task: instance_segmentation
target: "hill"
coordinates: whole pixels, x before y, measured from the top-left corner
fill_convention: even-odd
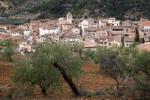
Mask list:
[[[41,18],[52,17],[58,17],[63,16],[66,12],[70,11],[77,17],[89,16],[94,17],[115,17],[119,19],[124,19],[137,20],[141,18],[141,17],[150,18],[150,12],[149,14],[150,8],[150,0],[6,0],[9,1],[9,4],[13,4],[12,9],[25,9],[25,11],[27,11],[31,13],[34,12],[41,12],[42,14]]]

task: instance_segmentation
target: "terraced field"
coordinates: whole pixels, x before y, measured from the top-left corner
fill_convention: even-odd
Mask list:
[[[110,78],[109,77],[105,77],[99,74],[99,65],[92,64],[90,63],[86,63],[83,68],[84,72],[83,75],[80,80],[76,81],[77,80],[74,80],[77,84],[80,90],[83,91],[88,91],[90,93],[95,93],[93,92],[103,90],[105,89],[111,87],[109,86],[114,86],[115,82]],[[48,97],[46,98],[51,98],[53,100],[85,100],[100,100],[100,98],[98,97],[89,97],[85,99],[86,98],[73,98],[71,91],[65,82],[62,79],[62,88],[60,92],[58,91],[49,91],[48,93]],[[0,62],[0,84],[1,86],[12,85],[11,77],[14,70],[14,66],[13,68],[10,64],[3,63],[5,62]],[[39,98],[36,100],[40,100],[44,99],[40,92],[40,88],[37,86],[35,86],[33,98],[34,98],[33,100],[36,98]]]
[[[8,86],[11,82],[11,77],[14,70],[14,69],[10,64],[6,64],[6,63],[0,61],[0,85],[7,85],[8,83]]]

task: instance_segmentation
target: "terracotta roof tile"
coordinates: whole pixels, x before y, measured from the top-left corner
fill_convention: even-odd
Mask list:
[[[150,21],[146,21],[142,23],[144,24],[142,25],[146,26],[150,26]]]

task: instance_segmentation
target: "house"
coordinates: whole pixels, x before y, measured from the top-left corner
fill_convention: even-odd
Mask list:
[[[114,47],[112,46],[121,47],[122,45],[122,36],[119,36],[115,37],[107,37],[108,41],[107,39],[107,47]]]
[[[85,38],[83,42],[83,45],[85,49],[87,49],[96,50],[97,46],[98,48],[99,46],[95,39],[93,38]]]
[[[91,18],[87,20],[89,21],[89,27],[98,28],[102,26],[100,26],[101,22],[101,21]]]
[[[8,40],[12,37],[10,35],[6,34],[0,34],[0,40]]]
[[[74,26],[73,21],[73,17],[71,13],[70,12],[68,13],[67,14],[66,18],[59,18],[58,21],[59,21],[58,25],[61,27],[62,31],[67,31],[73,28]]]
[[[80,25],[82,32],[82,36],[85,36],[86,34],[86,29],[90,28],[89,27],[89,23],[88,20],[84,19],[81,23],[80,21],[79,27]]]
[[[62,18],[64,17],[58,19],[59,23],[60,24],[69,23],[67,24],[72,24],[73,20],[73,17],[71,13],[72,12],[68,12],[66,16],[66,18]]]
[[[122,26],[125,27],[131,27],[133,24],[133,22],[129,20],[124,20],[126,21],[122,21]]]
[[[32,31],[28,29],[27,29],[23,31],[23,35],[26,36],[31,36],[32,35]]]
[[[131,38],[135,38],[136,32],[136,28],[131,26],[125,26],[124,29],[124,36],[127,37]]]
[[[75,34],[80,35],[81,30],[78,28],[75,27],[71,29],[72,33]]]
[[[72,23],[76,28],[79,28],[79,25],[82,20],[83,19],[74,19]]]
[[[142,21],[141,23],[140,21],[139,28],[139,34],[140,40],[143,40],[143,38],[145,42],[149,42],[150,40],[150,21]]]
[[[55,42],[60,42],[60,36],[58,35],[53,36],[52,34],[52,36],[48,36],[48,41]]]
[[[144,42],[150,42],[150,36],[146,36],[145,38],[144,36]]]
[[[0,28],[7,30],[7,25],[0,25]]]
[[[7,30],[3,28],[0,28],[0,34],[8,34]]]
[[[100,45],[98,46],[107,47],[108,38],[106,36],[102,36],[95,40],[96,42],[97,43]]]
[[[124,39],[124,47],[128,47],[132,46],[135,40],[134,38],[126,37]]]
[[[84,37],[96,37],[96,34],[98,30],[98,28],[85,28],[84,31]]]
[[[63,37],[60,38],[60,42],[71,43],[72,44],[77,43],[81,43],[82,41],[82,37],[80,35],[74,34],[64,34]]]
[[[109,18],[108,20],[108,24],[112,26],[120,26],[120,20],[116,20],[116,18]]]
[[[67,23],[63,23],[61,26],[62,31],[72,30],[71,29],[75,26],[73,24]]]
[[[27,22],[26,24],[20,25],[17,27],[24,30],[28,30],[29,28],[29,24]]]
[[[105,27],[101,27],[100,29],[99,27],[95,35],[94,34],[94,38],[99,39],[105,37],[107,37],[108,31],[109,30]]]
[[[99,22],[99,26],[102,27],[106,27],[107,25],[107,19],[100,19]]]
[[[30,43],[26,42],[20,42],[19,44],[18,51],[22,54],[26,53],[27,52],[32,52],[32,47]]]
[[[150,31],[150,21],[144,21],[143,24],[144,30],[146,31]]]
[[[39,28],[41,24],[42,23],[38,20],[39,21],[33,21],[29,24],[29,28],[32,32],[33,35],[37,36],[39,33]]]
[[[21,29],[17,28],[13,30],[11,30],[10,35],[14,36],[15,37],[16,36],[23,35],[23,30]]]
[[[41,36],[46,35],[50,35],[54,34],[55,35],[59,35],[60,33],[60,28],[59,27],[51,26],[49,27],[40,27],[39,30],[39,35]]]
[[[36,38],[35,36],[33,40],[37,41],[35,42],[38,43],[42,43],[46,41],[46,37],[44,36],[36,36]]]
[[[121,47],[122,45],[121,41],[115,39],[111,41],[108,41],[107,43],[107,47],[113,47],[113,46],[117,47]]]
[[[124,34],[124,30],[122,26],[112,26],[109,32],[109,36],[110,35],[114,38],[118,37],[122,37]]]

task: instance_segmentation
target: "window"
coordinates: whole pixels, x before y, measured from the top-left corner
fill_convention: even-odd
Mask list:
[[[111,43],[109,43],[109,46],[111,46]]]

